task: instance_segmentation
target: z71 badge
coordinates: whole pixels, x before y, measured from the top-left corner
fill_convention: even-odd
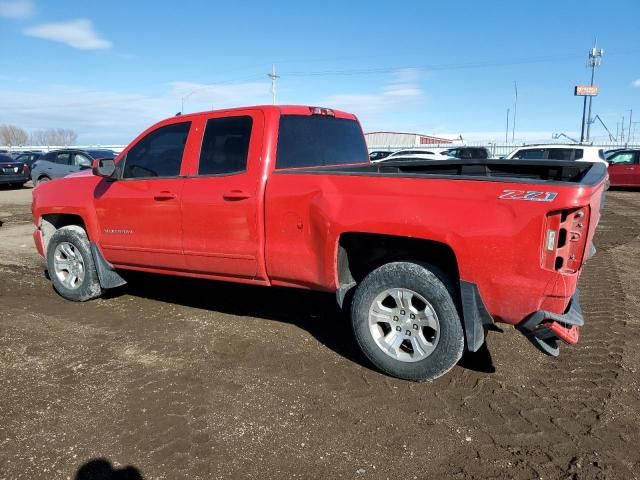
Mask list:
[[[535,201],[538,202],[552,202],[557,196],[557,192],[526,191],[522,190],[504,190],[498,199],[513,200]]]

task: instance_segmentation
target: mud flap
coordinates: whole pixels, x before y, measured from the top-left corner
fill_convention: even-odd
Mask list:
[[[461,301],[462,305],[463,321],[467,350],[473,352],[478,351],[485,341],[485,325],[490,325],[494,324],[494,320],[488,312],[483,302],[477,285],[473,283],[464,281],[460,281]]]
[[[102,288],[107,289],[115,288],[126,284],[127,283],[117,272],[110,263],[105,260],[96,244],[92,242],[90,244],[90,248],[96,269],[99,281]]]

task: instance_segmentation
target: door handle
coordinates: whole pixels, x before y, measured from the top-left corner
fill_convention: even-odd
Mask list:
[[[223,199],[227,201],[235,201],[247,199],[251,197],[250,193],[247,192],[242,190],[230,190],[232,191],[225,192],[223,195]]]
[[[177,198],[177,195],[171,192],[167,191],[162,191],[160,192],[155,194],[154,196],[154,200],[159,201],[163,201],[172,200]]]

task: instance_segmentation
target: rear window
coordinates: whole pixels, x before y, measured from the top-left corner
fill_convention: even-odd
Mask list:
[[[278,169],[302,167],[367,163],[369,159],[366,144],[360,126],[355,120],[343,119],[327,116],[283,115],[280,120],[276,165]]]

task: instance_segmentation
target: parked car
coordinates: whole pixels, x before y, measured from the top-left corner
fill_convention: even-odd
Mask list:
[[[444,158],[440,154],[439,149],[404,149],[396,151],[385,157],[376,160],[372,160],[373,163],[384,161],[389,161],[396,160],[399,158],[415,158],[421,159],[440,160]]]
[[[604,149],[596,146],[583,145],[577,144],[551,144],[547,145],[532,145],[517,148],[505,157],[507,159],[548,160],[577,161],[602,163],[607,164],[604,153]]]
[[[485,329],[496,321],[514,325],[536,346],[552,356],[559,353],[558,341],[574,344],[584,320],[575,288],[584,263],[593,253],[592,245],[607,177],[606,167],[599,163],[548,161],[462,159],[371,164],[361,126],[354,115],[324,108],[300,106],[260,106],[173,116],[143,131],[117,158],[97,161],[93,168],[35,187],[33,200],[34,238],[37,250],[46,260],[55,291],[68,300],[83,301],[98,297],[107,289],[125,284],[121,270],[134,270],[268,286],[296,287],[335,293],[338,303],[350,312],[352,329],[359,349],[377,367],[388,374],[411,380],[433,379],[452,369],[466,349],[476,352],[485,341]]]
[[[608,158],[609,167],[608,168],[611,186],[640,186],[640,150],[636,149],[618,150]]]
[[[369,154],[369,159],[372,161],[376,161],[381,160],[389,156],[393,152],[389,151],[371,151]]]
[[[491,157],[490,153],[488,149],[484,147],[468,147],[457,147],[441,151],[440,154],[446,156],[463,159],[487,159]]]
[[[113,158],[117,155],[112,150],[88,150],[66,149],[62,149],[49,152],[38,158],[31,166],[31,176],[34,186],[40,183],[63,177],[71,173],[76,172],[82,169],[90,169],[94,160],[102,158]]]
[[[31,152],[21,152],[15,159],[24,163],[28,165],[30,169],[35,161],[39,159],[39,158],[43,156],[43,153]]]
[[[17,161],[8,155],[4,154],[0,154],[0,185],[8,185],[9,187],[22,188],[29,179],[28,172],[28,166],[23,162]]]

